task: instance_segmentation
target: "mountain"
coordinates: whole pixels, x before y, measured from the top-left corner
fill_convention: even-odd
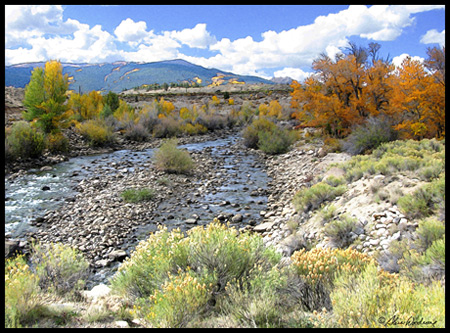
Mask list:
[[[236,84],[243,83],[262,83],[271,84],[271,81],[255,76],[248,76],[240,75],[215,69],[208,69],[191,63],[181,59],[147,63],[128,62],[122,61],[110,63],[92,64],[82,63],[78,64],[74,63],[62,63],[63,69],[63,74],[68,74],[70,84],[69,88],[76,92],[80,91],[85,93],[93,90],[102,91],[110,91],[119,92],[125,89],[130,89],[135,87],[144,85],[169,83],[196,82],[202,86],[211,85],[219,85],[231,82]],[[27,63],[5,66],[5,86],[21,87],[22,89],[29,81],[32,70],[36,67],[42,67],[46,64],[43,62]]]
[[[292,78],[288,77],[274,77],[270,80],[274,83],[279,84],[292,84],[290,83],[294,80]]]

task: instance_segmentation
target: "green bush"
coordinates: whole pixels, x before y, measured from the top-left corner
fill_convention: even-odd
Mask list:
[[[170,139],[165,141],[164,141],[160,148],[154,153],[154,158],[155,164],[157,168],[170,173],[185,174],[189,174],[193,170],[194,166],[194,162],[187,151],[181,150],[177,148],[177,139]]]
[[[424,251],[430,247],[433,242],[437,240],[442,238],[445,234],[445,225],[443,221],[440,221],[433,217],[430,217],[419,221],[419,225],[416,231],[418,237],[415,243],[417,244],[422,251]]]
[[[255,119],[252,123],[243,130],[242,135],[244,141],[244,145],[250,148],[257,148],[259,141],[259,133],[262,132],[262,133],[266,132],[270,133],[276,128],[276,124],[264,117],[260,117]]]
[[[330,238],[331,242],[338,248],[345,248],[349,246],[349,245],[353,243],[353,239],[350,233],[354,231],[356,227],[357,220],[347,215],[341,215],[338,219],[331,221],[325,226],[324,231],[324,235]]]
[[[393,141],[397,139],[397,133],[392,128],[390,123],[385,119],[372,117],[367,119],[366,123],[357,126],[353,129],[351,134],[345,139],[343,146],[343,150],[352,155],[357,155],[376,148],[381,144],[385,142]]]
[[[61,132],[57,132],[55,133],[51,133],[47,135],[46,140],[46,146],[49,151],[53,153],[67,152],[69,148],[69,141]]]
[[[82,123],[77,126],[82,136],[87,139],[92,146],[101,146],[110,144],[115,141],[115,137],[112,128],[106,125],[106,124],[103,120],[95,119],[97,120],[88,120]]]
[[[142,188],[144,189],[130,189],[126,190],[121,193],[121,197],[127,202],[134,203],[136,203],[153,199],[155,195],[155,191],[152,189],[146,188]]]
[[[337,327],[416,327],[444,327],[445,317],[444,303],[445,305],[444,288],[439,282],[435,282],[430,285],[415,285],[410,281],[395,274],[390,274],[382,270],[378,270],[374,264],[369,264],[360,275],[348,274],[343,274],[338,277],[331,295],[334,317],[334,322]],[[327,321],[327,327],[332,326]]]
[[[262,131],[258,132],[258,148],[267,154],[273,155],[278,154],[284,153],[288,151],[290,146],[297,140],[296,132],[282,129],[277,126],[270,132],[264,132]]]
[[[40,305],[38,278],[30,269],[25,260],[24,256],[22,255],[6,260],[5,263],[5,328],[15,328],[20,327],[32,316],[34,309]]]
[[[430,216],[438,210],[440,206],[445,204],[445,176],[424,185],[413,193],[400,198],[397,203],[399,208],[404,214],[413,219]]]
[[[320,182],[307,189],[301,190],[294,195],[293,202],[294,206],[297,211],[302,211],[306,212],[317,209],[323,203],[327,201],[331,201],[338,196],[342,195],[347,189],[346,185],[341,185],[334,187],[324,182]]]
[[[12,125],[9,134],[6,139],[10,154],[15,158],[35,158],[41,156],[42,153],[45,147],[45,139],[43,133],[33,128],[28,122],[24,121],[18,121]]]
[[[58,243],[48,245],[48,246],[35,243],[32,247],[31,261],[35,272],[39,279],[39,285],[44,290],[54,291],[61,295],[65,295],[76,290],[81,290],[84,286],[89,270],[89,264],[81,252],[70,247],[70,246]]]
[[[296,132],[281,128],[270,120],[262,116],[261,116],[253,120],[253,122],[244,129],[242,133],[242,136],[244,140],[244,145],[250,148],[257,148],[271,155],[283,153],[288,151],[290,145],[297,140],[297,136]]]
[[[261,237],[255,234],[239,233],[233,228],[229,228],[216,220],[209,225],[196,227],[188,231],[185,236],[178,228],[170,232],[165,228],[153,233],[147,240],[140,242],[130,257],[126,259],[112,281],[113,290],[124,297],[134,299],[136,305],[132,310],[133,315],[146,321],[155,327],[181,327],[188,326],[199,317],[221,312],[228,304],[230,291],[237,285],[247,288],[261,284],[267,274],[279,261],[281,257],[272,249],[265,247]],[[267,281],[266,288],[270,288],[271,284]],[[276,292],[272,287],[271,292]],[[278,279],[272,279],[275,283]]]

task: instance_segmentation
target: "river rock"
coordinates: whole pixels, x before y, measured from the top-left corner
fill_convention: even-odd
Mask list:
[[[243,217],[242,214],[237,214],[232,217],[232,222],[234,223],[238,223],[243,221]]]
[[[276,222],[267,222],[263,223],[254,227],[253,230],[254,231],[259,232],[263,232],[271,229],[275,223]]]
[[[127,257],[127,253],[125,251],[121,250],[114,250],[108,254],[108,256],[111,260],[118,261],[122,261]]]

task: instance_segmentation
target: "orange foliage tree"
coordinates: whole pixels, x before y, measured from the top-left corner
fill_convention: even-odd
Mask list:
[[[398,69],[386,59],[380,59],[378,55],[380,44],[370,43],[368,48],[358,47],[350,42],[344,53],[339,53],[334,60],[322,53],[313,63],[315,74],[310,76],[301,84],[295,81],[290,85],[293,89],[291,103],[291,107],[297,111],[292,114],[305,126],[318,127],[323,129],[326,134],[336,137],[343,137],[349,134],[353,125],[364,123],[369,116],[388,116],[395,127],[407,138],[440,137],[445,136],[445,49],[428,49],[428,58],[424,64],[407,58]]]
[[[392,119],[394,119],[395,128],[401,133],[404,138],[413,138],[418,139],[435,137],[440,138],[445,136],[445,48],[440,51],[436,48],[428,50],[429,59],[425,63],[406,57],[398,69],[396,75],[391,76],[393,92],[388,112]]]

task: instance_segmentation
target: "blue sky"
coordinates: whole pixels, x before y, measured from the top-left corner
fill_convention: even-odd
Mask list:
[[[311,63],[322,52],[332,57],[350,41],[366,47],[371,41],[381,44],[381,56],[389,56],[398,65],[407,54],[421,60],[426,57],[426,47],[445,46],[445,7],[437,5],[394,6],[336,5],[227,5],[141,5],[100,6],[96,5],[12,5],[5,7],[5,65],[57,59],[63,62],[84,62],[97,63],[123,60],[127,61],[150,62],[180,58],[208,68],[216,68],[241,74],[256,75],[268,78],[275,76],[289,76],[300,81],[312,72]]]

